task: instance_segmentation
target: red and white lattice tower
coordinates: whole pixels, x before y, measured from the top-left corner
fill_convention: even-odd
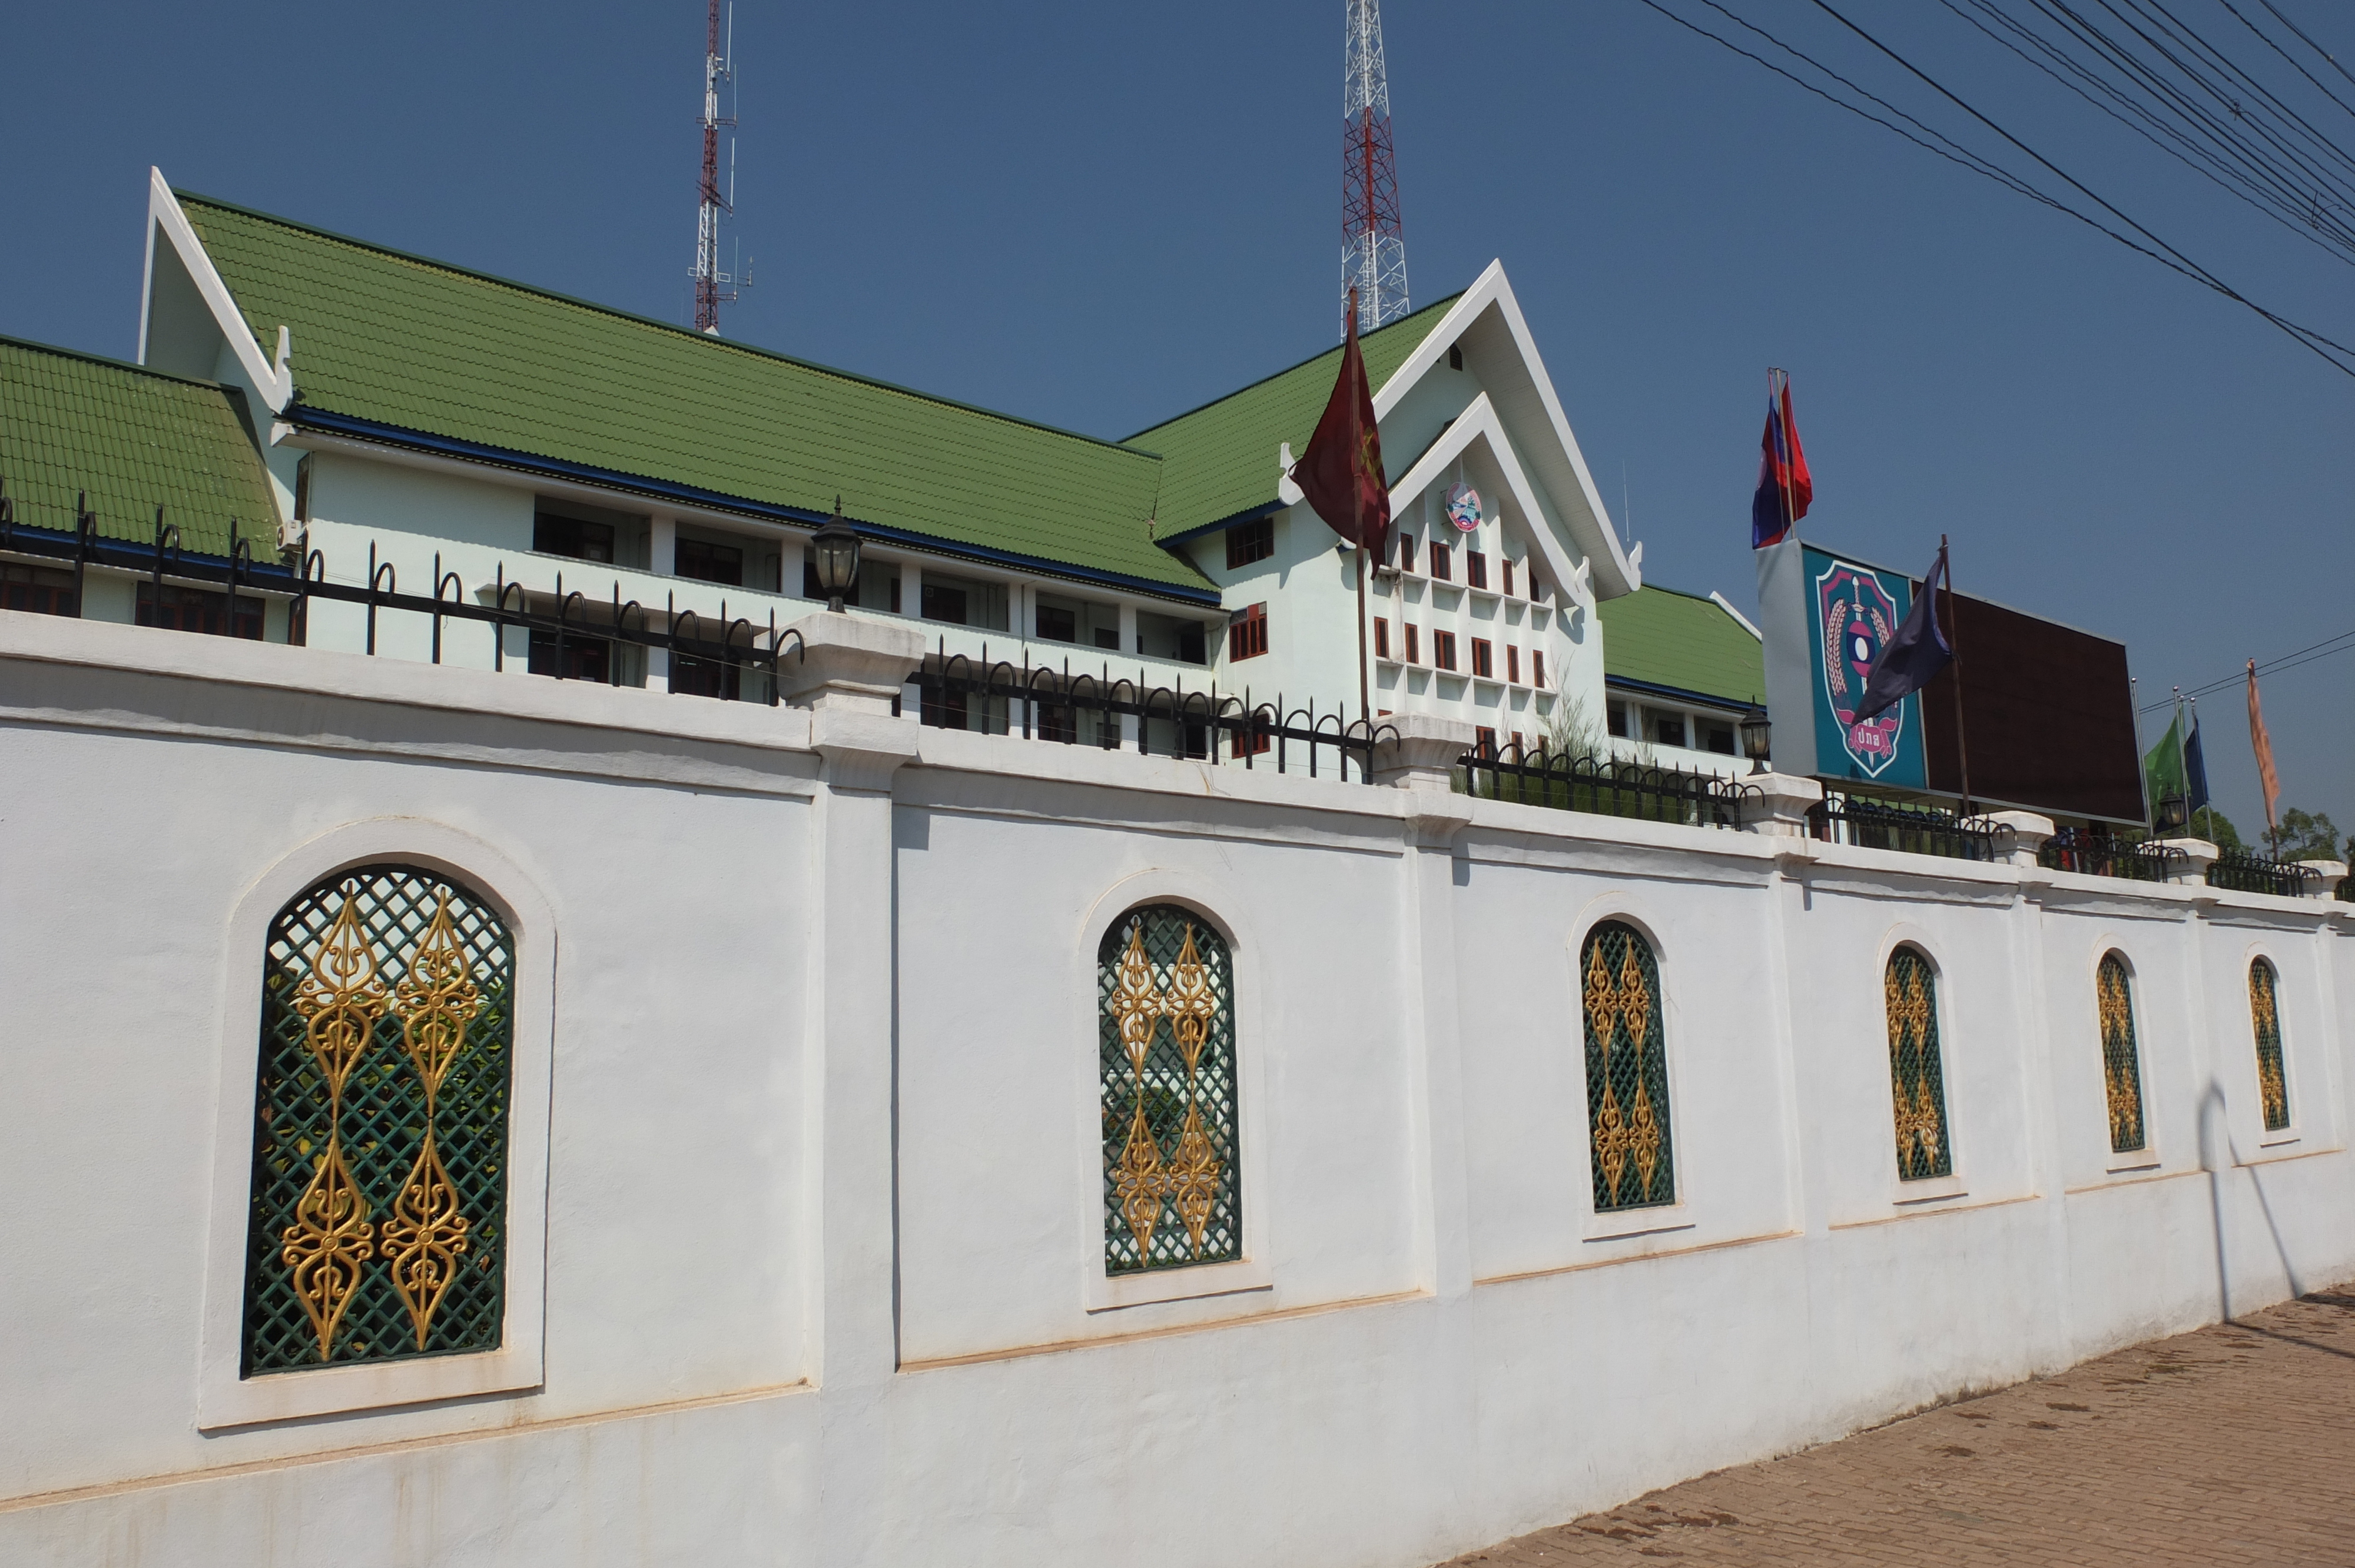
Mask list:
[[[1359,332],[1368,332],[1408,313],[1407,278],[1378,0],[1346,0],[1342,323],[1346,332],[1350,287],[1358,291]]]
[[[719,305],[735,302],[737,278],[722,268],[718,255],[721,218],[732,216],[734,143],[730,139],[729,190],[723,195],[719,176],[719,129],[736,125],[734,115],[720,115],[720,84],[730,82],[732,101],[732,9],[728,41],[723,45],[721,0],[709,0],[709,8],[697,258],[693,272],[696,329],[717,335]]]

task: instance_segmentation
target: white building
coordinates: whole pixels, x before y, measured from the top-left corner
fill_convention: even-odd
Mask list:
[[[807,540],[839,498],[865,548],[853,610],[917,625],[938,652],[1226,692],[1356,715],[1359,684],[1355,560],[1283,477],[1283,453],[1302,449],[1333,384],[1337,348],[1118,444],[1050,429],[176,192],[154,175],[140,358],[149,368],[224,387],[252,433],[268,514],[240,518],[262,568],[249,579],[269,638],[289,634],[277,543],[334,581],[508,606],[571,619],[561,673],[624,685],[716,694],[737,676],[594,634],[619,615],[660,624],[684,611],[756,647],[808,608]],[[1636,589],[1641,554],[1618,541],[1500,264],[1465,291],[1366,338],[1402,550],[1374,577],[1367,630],[1377,711],[1457,715],[1504,740],[1542,736],[1565,697],[1600,716],[1604,682],[1596,603]],[[378,629],[378,652],[557,673],[553,637],[452,622],[440,648],[405,618]],[[60,496],[91,488],[51,455],[51,473],[14,476],[20,527],[71,530]],[[152,540],[154,499],[121,483],[94,512],[96,536],[138,547]],[[317,599],[294,634],[324,648],[369,645],[365,608]],[[125,614],[137,562],[121,551],[88,566],[90,614]],[[1007,722],[1002,707],[956,716],[979,726]]]

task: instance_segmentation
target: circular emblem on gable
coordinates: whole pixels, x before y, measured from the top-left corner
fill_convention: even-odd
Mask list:
[[[1445,499],[1445,513],[1448,519],[1458,531],[1467,533],[1475,531],[1482,521],[1480,499],[1476,492],[1467,484],[1458,482],[1448,490]]]

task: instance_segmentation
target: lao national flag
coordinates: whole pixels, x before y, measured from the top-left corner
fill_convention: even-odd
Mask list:
[[[1787,376],[1782,379],[1778,399],[1772,397],[1762,442],[1762,454],[1753,507],[1753,549],[1782,543],[1796,522],[1806,515],[1813,500],[1811,478],[1794,418]]]

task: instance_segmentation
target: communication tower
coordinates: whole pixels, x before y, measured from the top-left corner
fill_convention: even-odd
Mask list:
[[[1342,323],[1346,333],[1350,288],[1357,288],[1359,332],[1368,332],[1408,312],[1408,288],[1378,0],[1346,0]]]
[[[729,188],[723,196],[719,179],[719,143],[720,128],[736,126],[734,114],[720,115],[720,87],[727,82],[732,109],[732,5],[729,10],[727,34],[723,42],[721,0],[709,0],[697,260],[692,272],[695,292],[695,325],[698,330],[718,335],[719,305],[736,301],[738,283],[751,280],[723,270],[718,257],[721,217],[733,216],[734,139],[729,138]]]

